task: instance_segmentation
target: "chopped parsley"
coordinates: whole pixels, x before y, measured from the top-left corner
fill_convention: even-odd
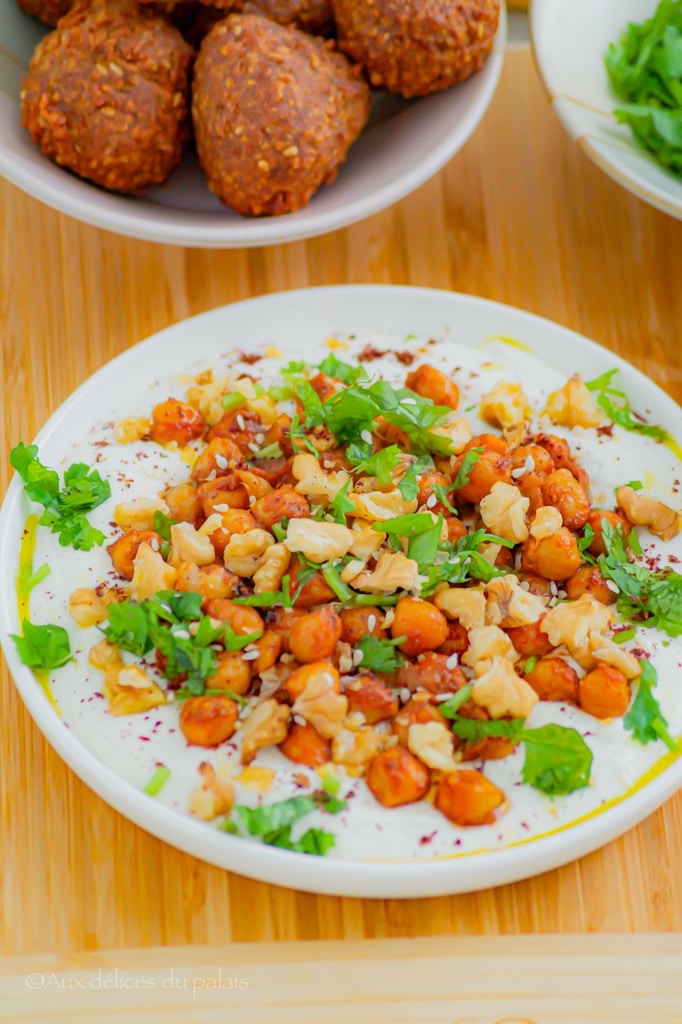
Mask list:
[[[623,720],[624,727],[632,733],[635,740],[644,745],[661,739],[672,752],[679,753],[680,749],[678,743],[670,734],[667,721],[656,698],[653,694],[653,688],[657,682],[657,671],[650,661],[644,660],[641,664],[642,671],[638,681],[638,689],[632,705]]]
[[[323,810],[331,814],[336,814],[345,809],[348,802],[339,799],[324,789],[310,795],[294,797],[267,805],[254,808],[238,805],[233,808],[230,817],[220,826],[224,831],[246,837],[255,837],[265,844],[289,850],[320,856],[325,855],[335,844],[335,835],[318,828],[309,829],[296,842],[291,839],[292,826],[301,819],[316,810]]]
[[[452,731],[455,735],[468,742],[477,742],[483,739],[492,738],[507,738],[519,743],[523,737],[525,722],[524,718],[514,719],[510,721],[495,719],[484,721],[470,719],[456,714],[448,717],[453,717]]]
[[[614,376],[618,373],[618,369],[614,369],[603,374],[594,380],[586,383],[586,387],[596,395],[596,402],[606,415],[615,423],[627,431],[634,432],[662,441],[668,440],[669,436],[665,430],[658,426],[652,426],[632,416],[629,400],[624,392],[611,386]]]
[[[393,472],[400,460],[402,453],[400,448],[396,445],[392,445],[372,454],[370,445],[353,443],[349,445],[345,456],[354,466],[355,472],[375,477],[380,486],[385,486],[391,483]]]
[[[334,522],[342,525],[346,525],[346,516],[355,509],[355,504],[347,497],[351,482],[350,477],[327,507],[327,512],[332,515]]]
[[[367,379],[367,373],[364,367],[360,366],[355,367],[338,359],[332,352],[316,367],[319,371],[333,378],[340,380],[346,385],[350,385],[355,384],[358,380]]]
[[[395,673],[405,664],[401,653],[396,649],[399,644],[404,642],[406,637],[400,637],[390,640],[377,638],[372,635],[366,635],[355,646],[355,651],[361,651],[363,656],[359,664],[360,669],[364,671],[374,671],[380,673]]]
[[[21,661],[28,667],[47,672],[65,665],[72,659],[69,637],[65,629],[56,625],[34,625],[27,619],[23,619],[21,626],[22,636],[11,634]]]
[[[429,455],[421,455],[416,456],[398,483],[398,487],[404,500],[414,500],[418,497],[419,489],[419,477],[426,471],[434,468],[433,461]]]

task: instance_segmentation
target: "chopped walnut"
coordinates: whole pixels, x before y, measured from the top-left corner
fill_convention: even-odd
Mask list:
[[[218,380],[211,380],[205,383],[189,387],[186,394],[187,402],[199,411],[209,427],[215,425],[223,418],[225,411],[221,401],[223,395],[227,393],[230,381],[226,378]]]
[[[140,601],[153,598],[158,591],[174,589],[176,578],[176,569],[166,563],[159,552],[154,550],[147,542],[140,544],[133,563],[134,571],[130,587],[130,598],[135,601]]]
[[[385,540],[387,535],[384,532],[373,529],[373,527],[364,523],[355,522],[352,532],[352,543],[350,548],[350,552],[359,559],[366,560],[376,553]]]
[[[132,417],[128,417],[115,424],[114,431],[116,441],[120,444],[126,444],[141,440],[148,436],[153,424],[150,419]]]
[[[352,542],[352,535],[351,530],[341,524],[321,522],[309,519],[297,519],[289,520],[286,537],[284,543],[290,552],[300,552],[316,564],[344,556],[349,550]]]
[[[154,516],[156,512],[168,515],[168,508],[165,502],[160,498],[138,498],[128,502],[122,503],[116,506],[113,518],[117,525],[126,532],[132,530],[154,530]]]
[[[241,732],[242,739],[241,758],[243,764],[250,764],[259,749],[280,743],[286,738],[289,715],[289,707],[270,698],[257,705],[244,720]]]
[[[563,526],[563,519],[561,514],[557,509],[552,506],[540,506],[536,511],[530,527],[530,532],[531,536],[538,540],[542,540],[554,535]]]
[[[297,492],[319,503],[321,499],[332,501],[350,478],[346,471],[340,471],[328,473],[324,472],[318,459],[311,453],[298,453],[292,460],[292,474],[298,482],[295,488]]]
[[[253,575],[254,589],[255,594],[273,593],[279,590],[282,579],[286,572],[290,561],[290,552],[283,543],[276,543],[267,548],[262,563]]]
[[[432,428],[431,433],[446,437],[450,442],[450,451],[453,456],[459,455],[464,449],[473,436],[471,428],[467,420],[458,416],[456,412],[452,412],[446,417],[444,422],[436,427]]]
[[[608,631],[615,617],[613,609],[601,603],[589,594],[583,594],[577,601],[562,603],[549,610],[543,620],[540,628],[548,637],[554,647],[564,643],[573,655],[587,647],[590,634],[603,635]]]
[[[381,750],[385,744],[385,738],[369,726],[356,729],[342,727],[332,739],[332,759],[334,763],[355,767],[360,767],[369,763]]]
[[[617,503],[623,510],[631,523],[648,527],[651,532],[665,541],[670,540],[680,532],[681,524],[680,513],[666,505],[662,502],[640,492],[636,492],[630,486],[622,486],[616,492]]]
[[[189,802],[189,812],[205,821],[213,821],[216,817],[228,813],[234,804],[234,788],[231,782],[219,779],[212,765],[207,762],[202,762],[199,766],[199,772],[202,777],[202,781],[191,794]]]
[[[486,597],[482,590],[462,587],[452,587],[437,594],[433,603],[448,617],[459,621],[464,628],[468,630],[485,626]]]
[[[627,679],[633,679],[641,675],[641,664],[635,656],[611,639],[597,634],[591,634],[588,641],[588,649],[596,661],[613,667],[621,671]]]
[[[462,663],[472,668],[476,668],[481,662],[500,657],[515,663],[520,657],[507,634],[500,627],[493,625],[487,625],[471,629],[468,634],[469,646],[461,658]]]
[[[268,531],[261,528],[254,528],[242,534],[232,534],[224,551],[224,559],[225,567],[230,571],[241,577],[253,577],[264,562],[264,557],[269,548],[275,544],[274,537]]]
[[[533,624],[539,620],[545,611],[545,600],[521,588],[517,577],[511,574],[490,580],[487,585],[488,598],[486,608],[487,621],[504,629]]]
[[[303,691],[297,698],[292,708],[293,715],[299,714],[317,730],[324,738],[331,739],[340,731],[348,710],[348,699],[334,691],[332,674],[323,670],[312,675],[308,680]]]
[[[183,522],[172,525],[170,529],[171,537],[171,550],[169,558],[169,563],[176,568],[184,562],[190,562],[198,566],[210,565],[215,559],[215,550],[209,537],[198,532],[192,524]]]
[[[143,713],[166,702],[165,694],[139,666],[114,663],[105,668],[104,694],[109,702],[109,713],[120,716]]]
[[[354,589],[373,594],[394,594],[398,589],[413,590],[417,587],[419,579],[419,567],[417,562],[400,553],[387,552],[382,554],[372,572],[366,571],[362,573],[351,582]]]
[[[526,522],[526,516],[530,503],[530,499],[523,496],[520,490],[514,485],[498,481],[493,486],[489,494],[480,501],[480,511],[481,517],[486,527],[499,536],[516,544],[526,540],[528,536],[528,528]]]
[[[443,722],[435,721],[421,723],[414,723],[409,726],[407,744],[410,751],[429,768],[446,772],[457,770],[462,757],[455,754],[453,734]]]
[[[479,674],[473,685],[472,696],[473,701],[486,709],[493,719],[506,716],[527,718],[539,699],[538,695],[528,682],[517,675],[511,663],[506,658],[494,657],[492,661],[479,665]]]
[[[89,652],[88,660],[91,666],[102,671],[111,666],[123,666],[123,661],[118,647],[106,640],[104,638],[91,648]]]
[[[355,506],[354,512],[350,514],[366,520],[383,522],[401,515],[416,512],[418,505],[417,499],[405,499],[398,488],[386,492],[378,491],[367,493],[349,492],[348,497]]]
[[[79,588],[70,595],[68,606],[69,613],[78,625],[85,628],[99,624],[107,619],[108,613],[105,604],[96,592],[90,588]]]
[[[341,580],[347,584],[351,584],[364,570],[369,560],[367,559],[359,559],[355,558],[348,562],[340,573]]]
[[[479,411],[480,418],[496,427],[509,430],[524,424],[532,414],[532,409],[521,385],[500,381],[486,394],[482,396]]]
[[[580,374],[574,374],[561,389],[549,395],[546,406],[545,412],[553,423],[571,428],[578,426],[586,428],[600,426],[604,421],[604,416],[591,393],[585,385]]]

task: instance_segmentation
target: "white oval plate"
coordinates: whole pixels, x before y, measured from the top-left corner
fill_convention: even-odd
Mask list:
[[[616,41],[629,22],[642,22],[653,15],[658,0],[533,0],[530,13],[532,41],[538,68],[554,110],[565,128],[592,161],[623,187],[657,208],[682,220],[682,181],[664,168],[634,141],[628,126],[618,125],[612,112],[621,102],[611,89],[604,62],[609,43]]]
[[[143,198],[117,196],[76,177],[45,158],[20,124],[19,90],[31,53],[46,27],[21,12],[14,0],[0,0],[0,175],[41,202],[79,220],[116,233],[150,241],[205,248],[243,248],[294,241],[337,230],[388,207],[416,189],[441,169],[463,146],[485,114],[496,89],[501,71],[506,37],[506,15],[503,7],[493,53],[481,72],[461,85],[418,101],[406,102],[392,96],[375,95],[370,123],[352,149],[334,184],[319,190],[305,210],[277,217],[247,219],[225,208],[209,190],[194,153],[189,153],[164,186],[151,190]]]
[[[645,376],[610,352],[568,330],[519,310],[468,296],[404,287],[347,286],[288,292],[234,304],[182,322],[135,346],[95,373],[57,410],[36,438],[45,463],[56,466],[93,425],[129,401],[131,378],[143,385],[158,379],[160,366],[188,370],[200,347],[201,360],[217,360],[225,350],[274,344],[300,352],[318,349],[323,339],[341,333],[362,335],[383,332],[439,337],[449,328],[457,340],[474,348],[493,336],[519,339],[565,377],[579,367],[588,380],[616,366],[623,372],[624,386],[636,407],[656,409],[657,421],[671,432],[680,432],[680,408]],[[227,835],[151,799],[101,762],[57,716],[30,671],[22,664],[7,634],[19,630],[15,585],[19,543],[29,507],[19,480],[13,479],[0,512],[0,638],[18,690],[40,730],[78,776],[121,813],[152,834],[208,862],[263,881],[320,893],[360,897],[418,897],[469,891],[514,881],[558,866],[600,847],[643,819],[682,785],[682,759],[677,761],[645,787],[592,818],[554,834],[503,850],[421,861],[363,862],[313,857],[272,848]]]

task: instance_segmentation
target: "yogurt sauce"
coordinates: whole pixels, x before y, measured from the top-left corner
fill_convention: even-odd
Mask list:
[[[312,826],[336,832],[337,844],[328,856],[350,859],[426,859],[499,849],[561,829],[623,798],[648,771],[658,772],[674,759],[661,741],[642,747],[623,727],[621,718],[605,724],[574,707],[557,703],[538,703],[527,722],[530,728],[553,722],[579,730],[594,754],[590,786],[554,800],[521,782],[523,745],[507,759],[485,763],[485,773],[508,794],[509,808],[494,826],[456,828],[426,801],[389,811],[374,800],[364,783],[338,770],[342,795],[349,796],[348,809],[335,817],[317,811],[294,826],[293,838]],[[48,561],[52,572],[31,594],[32,621],[58,623],[68,631],[76,660],[52,674],[52,692],[66,724],[84,745],[120,776],[122,784],[142,789],[161,762],[171,769],[171,777],[155,799],[185,814],[203,760],[218,766],[232,765],[236,778],[242,770],[236,748],[210,750],[187,746],[178,724],[178,707],[172,702],[142,715],[111,717],[101,690],[104,675],[88,665],[88,651],[102,636],[96,628],[79,629],[66,611],[69,594],[78,587],[94,587],[103,580],[118,581],[104,547],[87,553],[61,548],[45,528],[37,528],[34,568]],[[170,395],[184,400],[190,375],[212,366],[215,378],[250,374],[268,387],[288,358],[307,358],[319,363],[328,349],[322,344],[318,353],[288,351],[285,356],[269,353],[254,365],[241,363],[239,352],[225,357],[219,365],[199,362],[181,367],[183,373],[137,387],[132,381],[130,399],[93,427],[85,440],[65,453],[60,470],[79,460],[95,467],[111,484],[112,498],[88,516],[107,536],[118,535],[111,520],[116,504],[136,497],[155,496],[189,477],[189,467],[177,451],[166,450],[151,442],[116,443],[113,423],[127,416],[149,417],[153,406]],[[532,354],[524,344],[495,339],[474,350],[446,337],[438,341],[379,334],[327,343],[341,359],[351,362],[369,344],[385,354],[365,364],[369,374],[403,385],[407,370],[395,353],[410,353],[454,376],[461,390],[460,410],[467,416],[474,434],[491,429],[477,417],[479,399],[499,381],[521,382],[534,410],[542,410],[548,394],[566,381]],[[592,478],[592,504],[614,507],[614,488],[637,478],[653,494],[677,507],[680,464],[668,447],[614,426],[612,437],[598,435],[595,429],[566,430],[536,417],[536,425],[568,439],[573,453]],[[674,737],[682,734],[682,643],[642,628],[626,646],[648,651],[659,675],[657,695]],[[256,805],[261,798],[267,803],[305,792],[292,779],[307,774],[315,788],[321,781],[314,771],[288,761],[274,747],[259,753],[253,765],[276,768],[275,782],[264,798],[236,780],[237,803]],[[639,537],[646,554],[659,554],[661,567],[682,556],[682,537],[664,545],[642,528]],[[655,422],[654,410],[640,410]]]

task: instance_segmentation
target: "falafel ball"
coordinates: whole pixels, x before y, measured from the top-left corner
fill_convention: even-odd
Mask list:
[[[55,27],[60,19],[68,12],[73,5],[74,0],[17,0],[18,5],[21,9],[25,13],[38,19],[51,27]]]
[[[328,36],[332,35],[334,31],[334,18],[331,0],[249,0],[245,9],[247,13],[261,13],[277,23],[284,25],[291,25],[313,35]]]
[[[322,41],[254,14],[232,15],[217,24],[203,41],[195,69],[192,110],[197,152],[212,191],[229,207],[244,215],[283,214],[303,208],[320,185],[332,182],[351,145],[366,122],[369,112],[369,92],[366,82],[344,57]]]
[[[354,60],[363,65],[374,88],[383,87],[406,98],[422,96],[447,88],[480,71],[492,47],[499,19],[501,0],[332,0],[340,48]]]
[[[47,157],[93,183],[115,192],[135,194],[163,182],[181,159],[184,144],[189,137],[189,75],[194,51],[163,17],[139,6],[134,0],[96,0],[95,4],[79,3],[61,20],[57,29],[45,37],[35,50],[21,89],[22,124]]]

